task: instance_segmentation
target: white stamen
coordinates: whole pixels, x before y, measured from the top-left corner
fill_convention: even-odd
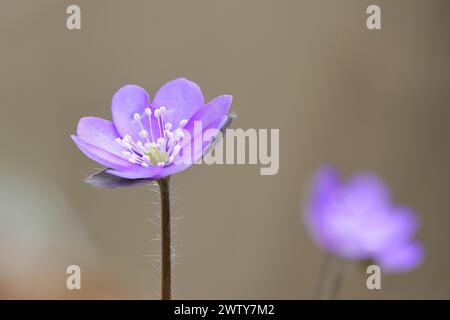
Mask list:
[[[153,135],[152,122],[152,110],[150,108],[146,108],[145,111],[145,112],[148,117],[149,121],[149,125],[150,137],[151,141],[154,141]]]
[[[165,105],[153,110],[149,103],[142,113],[133,113],[134,125],[139,125],[139,134],[133,139],[130,135],[126,135],[122,138],[116,138],[115,141],[120,145],[122,154],[130,162],[145,167],[157,166],[162,167],[173,163],[175,157],[180,153],[181,147],[178,143],[185,135],[181,128],[187,124],[188,120],[184,119],[180,121],[180,127],[173,131],[173,124],[169,122],[164,122],[164,116],[168,110]],[[148,123],[144,123],[141,114],[148,119]],[[153,137],[153,130],[159,131],[155,137]],[[152,121],[157,121],[157,129],[155,123],[152,127]],[[155,116],[155,120],[151,119]]]
[[[158,126],[159,132],[160,135],[163,136],[163,132],[160,119],[163,117],[161,117],[157,119]]]
[[[159,110],[160,110],[160,114],[159,123],[157,123],[161,126],[159,127],[160,131],[160,135],[164,135],[164,130],[165,126],[163,114],[164,115],[166,111],[166,108],[163,106],[161,106]]]
[[[161,138],[158,138],[157,143],[162,146],[165,144],[165,139]]]
[[[139,140],[136,144],[136,146],[138,150],[138,151],[142,152],[146,151],[145,150],[143,143],[140,141]]]
[[[176,139],[181,138],[182,138],[186,135],[184,133],[181,129],[177,129],[175,133],[176,137]]]
[[[145,129],[140,131],[140,136],[143,138],[147,138],[148,134],[148,133]]]
[[[121,141],[122,146],[126,148],[131,149],[131,145],[129,141],[124,139]]]
[[[172,155],[177,155],[179,152],[181,148],[180,145],[175,145],[175,147],[173,149]]]

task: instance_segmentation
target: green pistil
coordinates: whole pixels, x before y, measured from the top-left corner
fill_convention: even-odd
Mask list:
[[[154,146],[150,149],[152,150],[145,153],[149,158],[152,165],[156,165],[161,162],[166,163],[168,162],[169,158],[166,152],[165,151],[159,152]]]

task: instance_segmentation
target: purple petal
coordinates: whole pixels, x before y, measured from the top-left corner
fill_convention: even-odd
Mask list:
[[[403,206],[401,207],[395,207],[393,214],[393,219],[398,226],[397,233],[402,234],[403,237],[407,238],[411,238],[416,232],[420,224],[420,222],[414,210],[408,207]]]
[[[374,174],[368,173],[361,173],[348,180],[350,181],[346,184],[346,188],[349,195],[350,193],[353,200],[354,199],[361,203],[365,204],[366,207],[371,207],[373,208],[388,205],[390,199],[389,190],[382,180]]]
[[[139,123],[134,120],[134,114],[137,113],[143,116],[145,108],[149,107],[149,95],[144,89],[136,85],[126,85],[117,91],[113,97],[112,102],[112,111],[113,121],[118,133],[123,137],[128,134],[136,141],[140,139],[139,133],[140,129]],[[148,131],[149,127],[147,121],[143,121],[144,126]]]
[[[167,111],[164,117],[165,123],[169,122],[177,128],[180,122],[180,121],[184,119],[188,120],[195,112],[204,106],[204,99],[201,90],[198,85],[184,78],[179,78],[167,83],[160,88],[156,94],[152,103],[153,108],[158,108],[165,105]]]
[[[217,135],[214,139],[207,147],[204,152],[203,155],[204,156],[212,150],[220,140],[224,138],[226,134],[226,130],[231,127],[231,126],[233,122],[236,118],[236,114],[235,113],[231,113],[231,114],[218,120],[219,121],[218,128],[219,126],[220,135]]]
[[[193,138],[189,143],[185,144],[183,148],[180,152],[180,156],[177,157],[174,164],[164,167],[162,171],[157,175],[157,179],[162,178],[169,176],[187,169],[198,161],[202,156],[205,149],[205,143],[204,141],[201,148],[195,148],[193,142]],[[187,145],[189,144],[191,152],[189,153],[185,152],[188,150]]]
[[[118,170],[108,169],[106,172],[115,176],[124,178],[129,179],[156,179],[158,174],[164,169],[161,167],[154,166],[146,168],[139,166],[133,166],[133,167],[126,170]]]
[[[341,183],[340,176],[338,172],[334,167],[330,166],[324,166],[318,170],[313,179],[312,188],[311,192],[313,197],[315,201],[322,202],[330,197],[337,189],[341,187]]]
[[[305,211],[306,212],[305,219],[310,231],[317,242],[323,247],[330,248],[332,244],[328,244],[327,237],[325,230],[327,223],[326,219],[328,218],[326,208],[337,190],[341,187],[341,183],[339,175],[336,169],[330,166],[324,166],[318,170],[313,179],[311,190],[310,200]]]
[[[203,133],[207,130],[215,130],[212,135],[215,136],[219,133],[226,123],[228,128],[231,124],[231,122],[236,116],[231,114],[229,123],[227,124],[229,117],[225,116],[222,116],[217,119],[209,124],[206,128],[197,134],[194,138],[182,143],[182,149],[180,153],[180,156],[176,159],[176,163],[164,168],[158,175],[158,178],[169,176],[187,169],[194,164],[198,162],[203,155],[208,151],[210,146],[215,140],[209,140],[203,139]],[[195,139],[200,139],[202,136],[202,143],[201,148],[196,148],[194,143]],[[186,152],[189,150],[189,153]]]
[[[91,145],[96,147],[107,151],[112,154],[117,156],[117,157],[126,159],[123,155],[123,150],[118,144],[115,140],[119,135],[117,132],[113,123],[107,120],[99,118],[93,117],[83,117],[79,122],[77,128],[77,134],[78,138]]]
[[[379,244],[380,250],[388,249],[390,248],[406,242],[413,237],[417,230],[419,225],[419,221],[415,213],[411,208],[403,207],[397,207],[390,210],[389,217],[384,218],[384,225],[379,225],[378,232],[382,238],[379,240]]]
[[[194,126],[196,122],[201,124],[203,128],[207,128],[210,124],[218,119],[222,119],[228,112],[232,102],[232,96],[228,95],[223,95],[217,97],[206,104],[205,107],[201,108],[194,114],[189,118],[188,122],[185,126],[184,129],[188,131],[192,136],[194,132]],[[221,127],[219,125],[218,129]]]
[[[224,115],[218,117],[207,126],[203,133],[202,155],[204,155],[206,150],[216,141],[225,137],[225,130],[231,125],[231,121],[235,118],[235,114],[228,116]],[[205,136],[206,131],[208,131],[208,137]]]
[[[123,178],[110,174],[107,171],[110,169],[105,169],[90,176],[86,178],[85,182],[99,188],[111,188],[120,187],[139,186],[152,181],[147,179],[129,179]]]
[[[221,130],[221,133],[224,134],[226,129],[222,126],[229,120],[228,126],[230,126],[232,121],[237,117],[233,113],[229,118],[227,115],[232,102],[232,96],[226,95],[222,95],[210,101],[207,105],[196,112],[189,120],[182,130],[192,138],[199,138],[206,130],[213,129]],[[180,145],[183,149],[187,143],[191,143],[191,148],[193,148],[192,140],[185,139]],[[203,153],[204,149],[199,151]],[[208,145],[212,143],[211,140]]]
[[[422,246],[418,242],[401,245],[403,246],[394,247],[389,250],[384,252],[376,258],[376,261],[380,266],[383,272],[390,273],[394,273],[407,272],[417,267],[423,262],[424,258],[424,251]]]
[[[95,161],[105,166],[120,170],[125,170],[130,168],[131,164],[127,161],[123,159],[118,157],[111,153],[103,149],[97,147],[85,142],[78,137],[73,134],[71,137],[77,146],[86,156]]]

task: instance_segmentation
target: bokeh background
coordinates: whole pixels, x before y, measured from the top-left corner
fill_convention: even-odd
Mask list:
[[[426,262],[418,270],[400,275],[382,277],[382,291],[369,291],[365,285],[367,275],[356,265],[347,275],[339,297],[371,299],[450,298],[450,207],[449,196],[450,72],[449,0],[339,0],[260,0],[118,1],[2,0],[0,6],[0,128],[1,146],[0,169],[0,298],[94,298],[159,299],[159,229],[147,220],[156,218],[159,198],[151,186],[109,190],[95,189],[83,183],[83,178],[100,167],[80,153],[70,139],[80,117],[93,115],[110,119],[110,99],[116,90],[128,82],[142,85],[152,94],[165,82],[183,75],[200,84],[207,99],[226,93],[234,96],[233,110],[239,114],[234,128],[280,128],[280,171],[276,176],[260,176],[258,165],[196,166],[172,178],[174,216],[180,217],[174,227],[177,255],[174,270],[174,298],[312,299],[325,255],[311,240],[301,219],[301,207],[311,174],[323,163],[333,163],[347,175],[360,170],[373,170],[389,184],[396,202],[415,207],[423,223],[418,235],[427,250]],[[368,31],[365,26],[367,5],[374,3],[382,7],[382,31]],[[79,31],[66,30],[66,7],[72,3],[81,6],[83,28]],[[82,270],[82,290],[66,290],[67,265],[78,264]]]

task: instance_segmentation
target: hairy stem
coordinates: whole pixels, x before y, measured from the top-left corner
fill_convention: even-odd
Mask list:
[[[162,242],[162,272],[161,295],[162,300],[171,300],[171,246],[170,207],[169,177],[158,180],[158,184],[160,188],[161,200],[161,228],[162,236],[161,234]]]
[[[324,299],[337,299],[345,274],[346,268],[345,264],[343,260],[330,254],[328,254],[322,267],[320,274],[320,278],[319,285],[316,291],[315,298],[323,300]]]

